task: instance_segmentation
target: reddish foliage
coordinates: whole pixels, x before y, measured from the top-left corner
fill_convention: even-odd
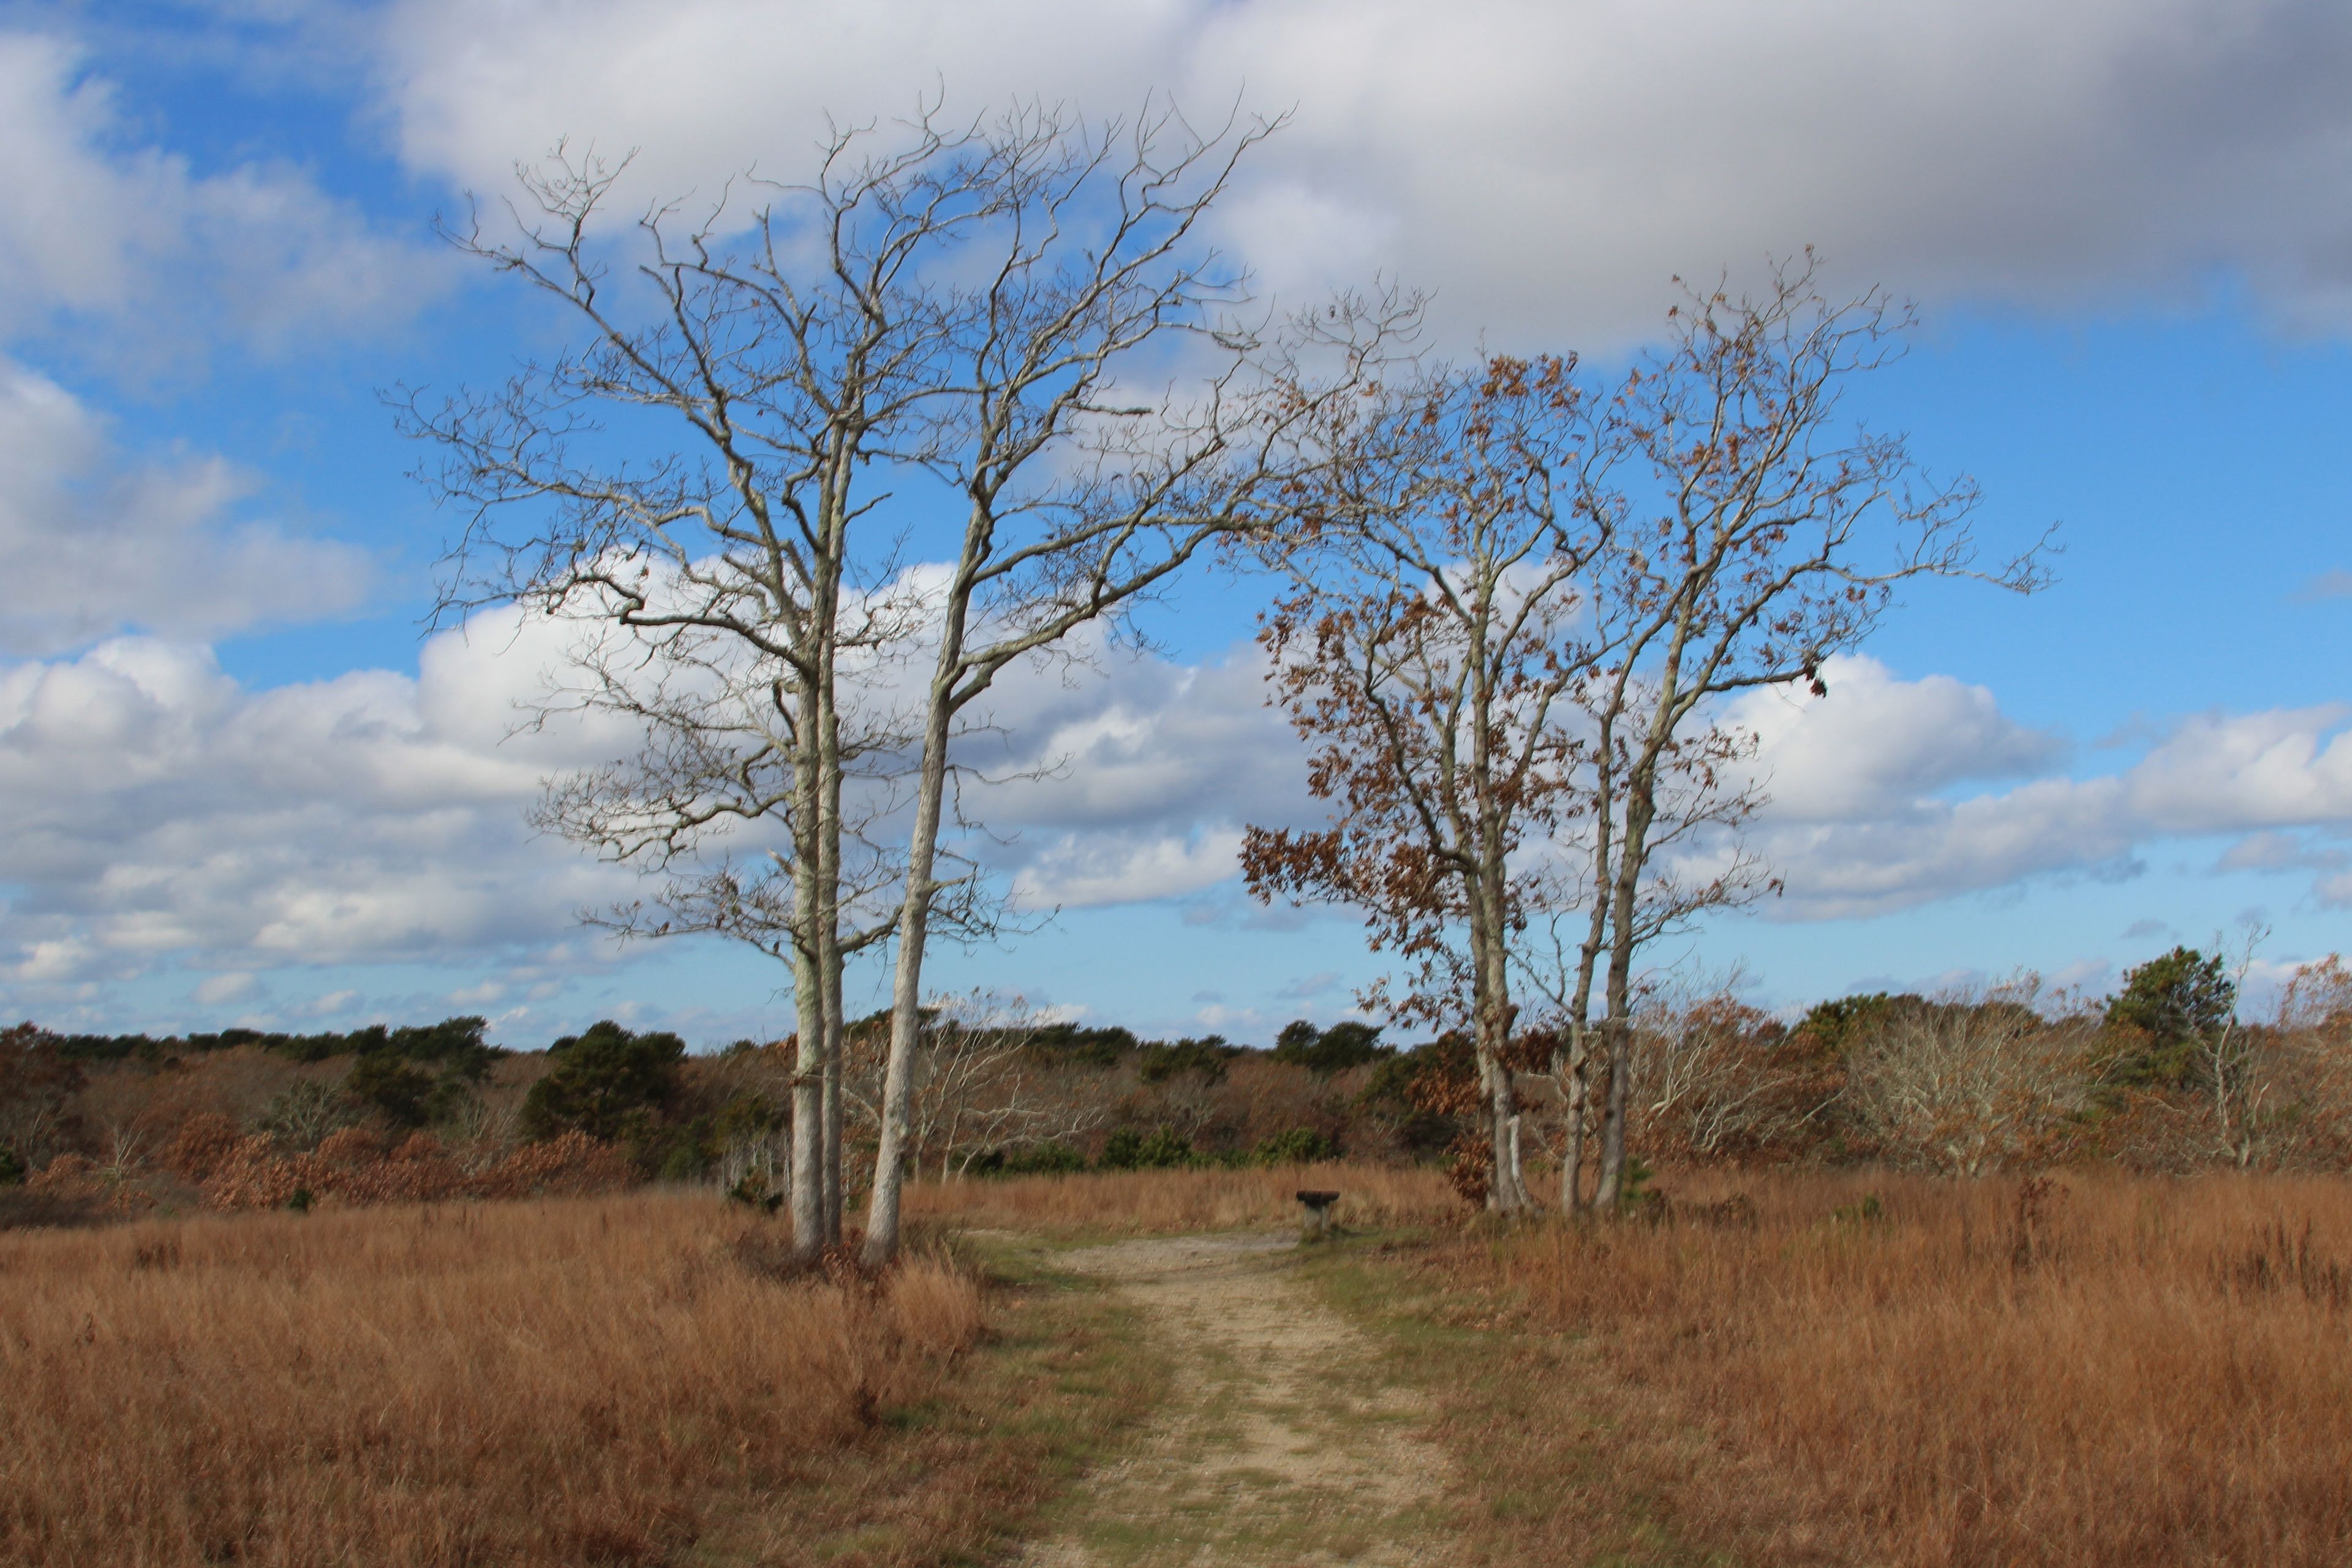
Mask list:
[[[218,1210],[282,1207],[300,1190],[317,1198],[352,1205],[467,1198],[478,1199],[591,1195],[620,1190],[635,1184],[635,1170],[625,1152],[574,1131],[549,1142],[523,1145],[487,1168],[470,1172],[461,1168],[430,1133],[414,1133],[394,1147],[380,1133],[358,1127],[337,1131],[309,1154],[278,1155],[266,1136],[245,1138],[203,1184],[205,1202]]]
[[[188,1181],[202,1183],[235,1152],[240,1140],[234,1121],[219,1112],[203,1112],[190,1118],[181,1128],[161,1159],[166,1169]]]

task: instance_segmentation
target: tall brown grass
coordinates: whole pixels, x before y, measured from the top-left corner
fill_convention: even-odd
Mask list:
[[[1178,1232],[1286,1226],[1297,1223],[1300,1211],[1295,1194],[1301,1189],[1338,1190],[1343,1195],[1333,1217],[1342,1226],[1384,1226],[1459,1219],[1462,1204],[1441,1170],[1340,1162],[1304,1166],[1154,1170],[965,1180],[918,1184],[909,1189],[908,1212],[923,1219],[978,1226],[1066,1234]]]
[[[598,1199],[192,1218],[83,1231],[0,1234],[0,1563],[33,1564],[523,1564],[668,1561],[868,1429],[879,1412],[925,1397],[982,1327],[976,1287],[947,1266],[916,1259],[883,1281],[785,1278],[770,1265],[772,1232],[702,1197],[646,1193]]]
[[[1460,1247],[1455,1278],[1522,1300],[1538,1325],[1588,1333],[1608,1366],[1706,1434],[1722,1460],[1680,1481],[1675,1512],[1758,1563],[1862,1560],[1927,1565],[2234,1563],[2339,1564],[2352,1561],[2352,1190],[2336,1179],[2228,1176],[2153,1181],[2102,1172],[2038,1183],[1864,1176],[1687,1177],[1685,1199],[1654,1223],[1534,1227]],[[1574,1390],[1563,1388],[1555,1441],[1580,1423]]]

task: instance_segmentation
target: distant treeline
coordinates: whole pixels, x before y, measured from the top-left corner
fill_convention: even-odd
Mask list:
[[[37,1037],[65,1059],[82,1062],[107,1062],[134,1059],[153,1062],[177,1056],[196,1055],[250,1046],[307,1064],[339,1057],[380,1055],[446,1065],[481,1063],[510,1052],[486,1043],[487,1019],[465,1015],[430,1025],[392,1026],[374,1025],[352,1031],[293,1034],[235,1027],[216,1032],[170,1036],[71,1034],[38,1029]]]

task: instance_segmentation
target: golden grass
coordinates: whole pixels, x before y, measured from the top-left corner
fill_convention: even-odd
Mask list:
[[[929,1399],[982,1327],[979,1288],[946,1264],[917,1258],[880,1281],[782,1279],[763,1264],[772,1233],[703,1197],[643,1194],[595,1200],[207,1217],[0,1237],[0,1562],[14,1563],[522,1564],[670,1561],[781,1488],[805,1483],[897,1409]],[[789,1542],[753,1555],[789,1561]]]
[[[1522,1304],[1532,1325],[1588,1333],[1604,1371],[1624,1384],[1606,1403],[1637,1427],[1597,1447],[1582,1421],[1593,1365],[1555,1360],[1555,1409],[1524,1434],[1571,1467],[1625,1456],[1639,1488],[1660,1485],[1674,1450],[1689,1468],[1664,1485],[1675,1535],[1732,1547],[1744,1563],[1880,1561],[1924,1565],[2340,1564],[2352,1560],[2352,1190],[2333,1179],[2221,1176],[2163,1182],[2096,1172],[2060,1177],[2057,1190],[2021,1212],[2019,1180],[1959,1184],[1882,1176],[1688,1177],[1675,1218],[1582,1227],[1539,1225],[1454,1248],[1445,1278]],[[1677,1445],[1677,1422],[1708,1440]]]
[[[1075,1237],[1108,1234],[1171,1233],[1297,1225],[1300,1212],[1294,1194],[1302,1189],[1338,1190],[1343,1194],[1333,1218],[1343,1227],[1369,1227],[1422,1224],[1461,1216],[1463,1205],[1440,1171],[1343,1163],[1303,1166],[1235,1169],[1181,1169],[967,1180],[920,1184],[908,1189],[908,1213],[931,1222]]]

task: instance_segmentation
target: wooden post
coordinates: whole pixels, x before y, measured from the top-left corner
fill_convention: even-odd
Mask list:
[[[1302,1237],[1306,1239],[1318,1238],[1327,1235],[1331,1227],[1330,1212],[1341,1194],[1338,1191],[1300,1190],[1295,1194],[1302,1206]]]

